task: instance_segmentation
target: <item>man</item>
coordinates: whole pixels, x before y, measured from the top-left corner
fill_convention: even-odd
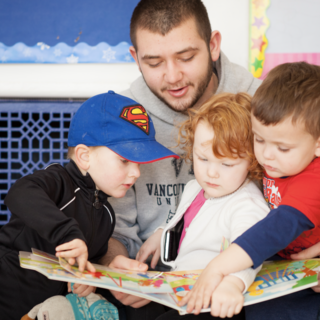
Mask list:
[[[261,81],[254,78],[250,73],[240,66],[230,63],[226,57],[220,50],[221,36],[217,30],[212,32],[205,7],[200,0],[162,0],[158,1],[150,0],[142,0],[135,9],[131,21],[131,38],[133,45],[130,51],[138,66],[142,76],[132,83],[130,89],[121,93],[134,99],[143,105],[151,116],[155,126],[159,142],[179,153],[179,148],[175,147],[177,143],[177,130],[175,126],[187,119],[187,110],[191,108],[197,109],[213,94],[225,91],[234,93],[243,91],[253,95]],[[135,258],[142,243],[152,234],[155,229],[172,218],[185,184],[193,178],[192,167],[181,160],[173,161],[169,159],[158,163],[152,163],[145,165],[139,181],[124,199],[112,201],[117,213],[117,223],[114,236],[127,250],[130,258]]]
[[[123,94],[141,103],[152,118],[157,134],[157,140],[180,155],[181,151],[177,146],[177,125],[187,119],[187,109],[197,109],[212,95],[221,92],[247,92],[252,95],[260,84],[260,80],[256,79],[242,67],[231,63],[220,50],[221,36],[217,30],[212,32],[206,9],[200,0],[141,0],[135,9],[131,18],[130,33],[133,46],[129,49],[142,74]],[[109,243],[109,250],[103,262],[108,263],[117,255],[135,258],[143,242],[151,236],[155,229],[169,221],[173,216],[186,183],[194,178],[192,166],[180,160],[167,159],[158,164],[150,163],[144,166],[139,180],[123,199],[112,199],[111,202],[117,215],[116,227],[113,237]],[[124,304],[139,307],[147,303],[139,298],[117,293],[113,294]],[[124,261],[118,256],[111,264],[119,267],[134,268],[140,266],[137,261]],[[139,259],[142,263],[147,259],[149,252],[139,253]],[[143,115],[131,115],[136,119],[143,120]],[[156,252],[152,263],[158,259],[160,253]]]

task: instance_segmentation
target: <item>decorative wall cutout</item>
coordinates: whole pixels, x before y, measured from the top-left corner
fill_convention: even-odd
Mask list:
[[[320,65],[320,43],[319,39],[320,21],[319,17],[320,7],[320,1],[301,1],[283,0],[279,1],[273,0],[250,0],[250,30],[249,69],[255,77],[265,78],[268,72],[277,65],[288,62],[292,62],[305,61],[312,64]]]
[[[32,173],[36,170],[43,169],[51,163],[59,163],[63,165],[69,161],[66,159],[68,131],[71,119],[73,115],[80,106],[82,102],[0,102],[0,209],[0,225],[8,222],[11,214],[3,202],[6,195],[12,184],[21,177]]]

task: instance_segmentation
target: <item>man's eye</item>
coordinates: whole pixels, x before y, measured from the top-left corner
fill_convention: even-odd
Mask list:
[[[181,59],[181,60],[185,62],[190,61],[194,58],[194,54],[193,56],[187,58]]]
[[[160,62],[156,63],[153,64],[149,63],[149,66],[152,68],[154,68],[160,65],[162,63]]]

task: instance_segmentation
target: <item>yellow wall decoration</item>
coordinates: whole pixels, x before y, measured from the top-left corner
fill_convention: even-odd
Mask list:
[[[265,60],[265,51],[268,45],[268,40],[266,37],[266,31],[268,28],[270,23],[266,15],[266,10],[270,4],[270,0],[250,0],[250,12],[249,16],[250,20],[249,33],[249,69],[252,74],[257,78],[261,77]]]

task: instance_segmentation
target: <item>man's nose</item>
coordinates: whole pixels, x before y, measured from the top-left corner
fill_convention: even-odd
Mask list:
[[[167,83],[174,84],[182,80],[182,72],[177,64],[173,61],[169,61],[167,64],[166,70],[165,73],[165,80]]]

